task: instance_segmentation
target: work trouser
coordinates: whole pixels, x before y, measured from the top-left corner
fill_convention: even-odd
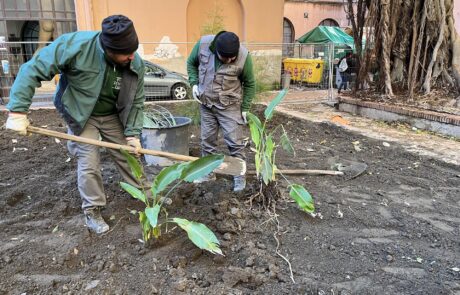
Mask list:
[[[99,146],[71,141],[67,142],[69,153],[77,158],[78,168],[78,187],[82,201],[82,209],[98,206],[106,206],[106,197],[104,191],[100,165],[100,161]],[[101,137],[103,141],[119,144],[127,144],[124,133],[124,129],[117,114],[105,116],[91,116],[87,122],[80,136],[83,137],[97,140]],[[126,182],[134,186],[139,188],[140,184],[132,174],[125,158],[118,149],[106,149],[116,164],[118,170]],[[69,128],[68,134],[72,134]]]
[[[214,106],[209,108],[201,104],[200,112],[201,116],[201,142],[202,156],[204,156],[217,153],[217,144],[219,127],[222,129],[224,140],[229,150],[231,156],[237,157],[244,160],[246,159],[244,150],[246,145],[243,134],[243,129],[244,123],[241,113],[240,106],[237,104],[226,109],[219,109]]]

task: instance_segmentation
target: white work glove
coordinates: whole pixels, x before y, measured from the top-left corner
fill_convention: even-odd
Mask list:
[[[192,93],[193,99],[199,103],[199,104],[203,104],[202,103],[199,98],[199,96],[198,85],[194,85],[192,88]]]
[[[137,151],[142,148],[140,140],[136,137],[126,137],[127,145],[131,146],[131,147],[135,148],[134,154],[137,156],[140,156],[140,153]]]
[[[247,118],[247,113],[248,112],[244,111],[241,113],[243,120],[244,124],[247,124],[248,123]]]
[[[22,113],[10,112],[7,119],[5,127],[8,129],[13,130],[17,132],[21,135],[27,135],[27,128],[30,124],[26,113]]]

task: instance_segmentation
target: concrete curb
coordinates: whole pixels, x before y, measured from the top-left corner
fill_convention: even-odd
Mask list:
[[[438,112],[414,108],[413,107],[392,105],[387,104],[365,101],[349,98],[344,98],[338,97],[338,110],[346,112],[356,114],[370,118],[392,122],[396,121],[408,123],[419,129],[427,130],[446,135],[460,138],[460,116],[452,114]]]

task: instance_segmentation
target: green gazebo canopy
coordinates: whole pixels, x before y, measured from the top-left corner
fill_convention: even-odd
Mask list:
[[[305,34],[298,39],[298,42],[303,43],[311,43],[315,44],[322,43],[333,43],[337,45],[347,45],[352,48],[354,48],[354,41],[352,37],[345,33],[342,29],[338,27],[326,26],[318,26]]]

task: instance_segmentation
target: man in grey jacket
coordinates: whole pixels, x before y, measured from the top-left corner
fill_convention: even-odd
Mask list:
[[[217,153],[217,141],[219,128],[223,131],[223,136],[231,155],[245,160],[245,146],[243,130],[243,126],[247,124],[246,115],[250,108],[255,92],[255,81],[251,56],[246,48],[240,45],[239,37],[231,32],[222,31],[216,35],[203,36],[193,49],[187,61],[187,69],[194,99],[200,104],[201,124],[201,142],[202,156]],[[234,191],[238,192],[244,190],[246,183],[245,176],[234,176]],[[213,179],[205,176],[201,181],[207,181]]]
[[[6,128],[25,135],[29,124],[27,114],[36,88],[43,81],[51,80],[56,74],[61,74],[58,87],[54,99],[54,104],[68,125],[68,133],[96,140],[100,138],[104,141],[120,144],[127,144],[140,149],[139,135],[142,129],[144,103],[145,99],[143,79],[144,75],[144,63],[136,52],[139,42],[132,20],[122,15],[114,15],[102,20],[102,31],[91,32],[85,31],[62,35],[52,43],[42,49],[28,62],[22,66],[11,90],[8,108],[10,112],[6,124]],[[87,227],[98,234],[109,231],[109,226],[101,216],[100,209],[106,205],[106,200],[100,167],[99,147],[92,145],[68,141],[68,151],[78,159],[78,185]],[[124,179],[130,184],[140,187],[140,185],[132,174],[125,158],[118,150],[107,149]]]

